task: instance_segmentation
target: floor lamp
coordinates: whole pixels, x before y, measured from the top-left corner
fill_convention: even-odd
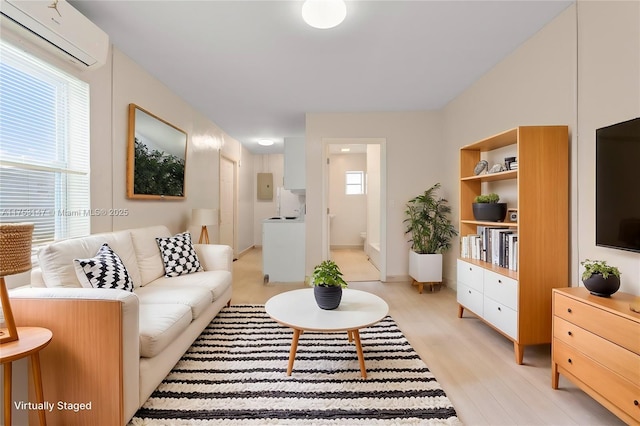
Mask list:
[[[6,329],[0,330],[0,343],[4,343],[19,340],[19,337],[17,332],[4,277],[7,276],[25,272],[31,269],[31,254],[32,236],[34,227],[34,223],[6,223],[0,225],[0,295],[1,303]]]
[[[210,243],[209,238],[207,227],[208,225],[215,224],[218,222],[217,214],[215,209],[204,209],[198,208],[192,210],[192,225],[201,227],[201,231],[198,243],[200,244],[204,243],[208,244]]]

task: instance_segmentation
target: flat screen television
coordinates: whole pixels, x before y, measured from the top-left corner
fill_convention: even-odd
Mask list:
[[[605,127],[596,130],[596,245],[640,253],[640,117]]]

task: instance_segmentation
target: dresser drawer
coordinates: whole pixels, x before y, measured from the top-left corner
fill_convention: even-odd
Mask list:
[[[478,291],[459,282],[458,281],[457,288],[457,299],[458,303],[462,305],[466,308],[471,311],[478,316],[482,317],[483,313],[483,297],[482,293]]]
[[[605,366],[614,372],[623,376],[633,383],[640,383],[640,356],[616,344],[604,339],[563,319],[555,316],[553,325],[554,337],[581,352],[595,361]]]
[[[632,417],[635,421],[640,422],[640,406],[634,403],[640,401],[640,385],[628,381],[582,354],[576,349],[554,337],[553,348],[553,362],[581,381],[599,394],[605,399]]]
[[[483,315],[484,319],[513,339],[517,340],[518,336],[517,332],[518,328],[518,315],[516,311],[485,296],[484,298]]]
[[[554,315],[560,317],[603,338],[611,341],[633,352],[640,354],[640,328],[637,323],[620,316],[604,310],[576,300],[558,293],[554,293]]]
[[[510,308],[515,311],[518,311],[518,281],[496,273],[486,270],[484,272],[484,295]]]
[[[457,266],[457,281],[462,283],[480,292],[484,291],[483,290],[483,274],[484,270],[480,267],[463,261],[458,259]]]

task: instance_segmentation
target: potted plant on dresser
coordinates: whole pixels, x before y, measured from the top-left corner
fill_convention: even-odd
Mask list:
[[[413,280],[413,285],[417,284],[419,293],[422,293],[424,283],[429,283],[433,291],[433,283],[442,283],[442,253],[451,247],[451,238],[457,235],[457,231],[454,227],[449,217],[451,210],[447,200],[437,195],[437,190],[441,187],[440,183],[436,183],[422,194],[415,197],[407,202],[405,214],[406,234],[410,234],[409,274]]]
[[[329,310],[336,309],[340,304],[342,293],[342,289],[347,287],[347,282],[343,279],[341,271],[335,262],[330,260],[325,260],[314,267],[312,274],[308,279],[308,284],[314,287],[314,296],[318,305],[322,309]]]
[[[604,261],[586,259],[580,264],[586,267],[582,275],[582,280],[585,287],[591,294],[602,297],[608,297],[618,291],[620,284],[620,273],[617,267],[609,265]]]

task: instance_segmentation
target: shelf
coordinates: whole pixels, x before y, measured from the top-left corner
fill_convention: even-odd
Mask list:
[[[461,178],[461,181],[476,181],[487,182],[505,180],[513,179],[517,179],[518,175],[518,170],[509,170],[505,171],[488,174],[484,174],[466,177]]]
[[[501,275],[506,276],[515,280],[518,280],[518,271],[515,271],[505,268],[499,266],[494,264],[476,259],[459,257],[459,259],[465,262],[476,265],[484,269],[492,271]]]
[[[464,224],[476,225],[481,226],[491,226],[500,227],[517,228],[519,223],[515,222],[497,222],[487,221],[465,220],[461,220],[460,222]]]

